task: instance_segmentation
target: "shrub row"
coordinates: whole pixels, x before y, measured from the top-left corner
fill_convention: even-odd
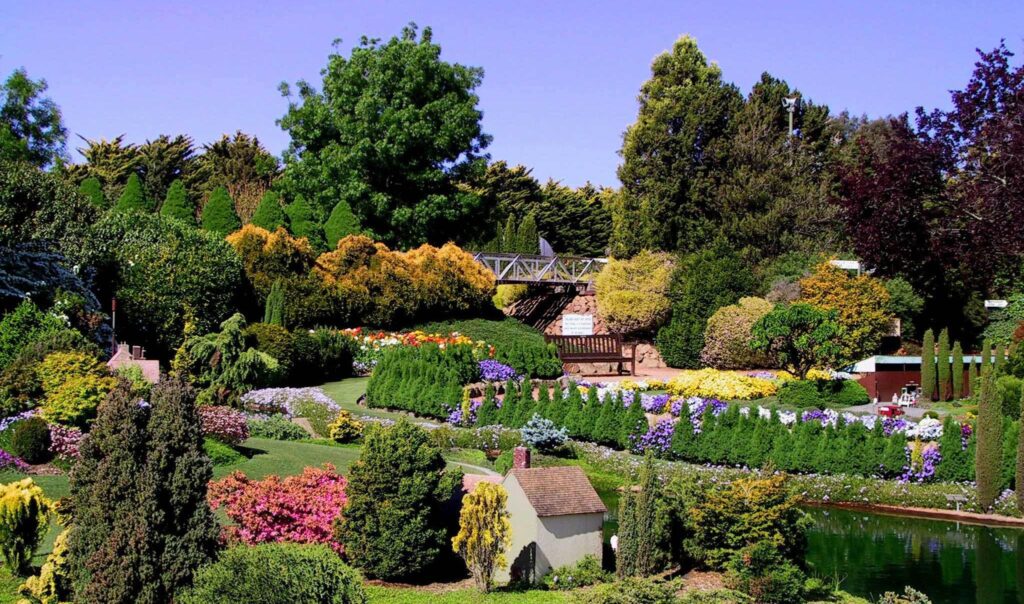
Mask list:
[[[850,406],[867,404],[870,399],[866,389],[854,380],[798,380],[784,383],[778,394],[779,403],[799,407]]]
[[[477,379],[479,370],[470,345],[451,345],[444,348],[429,343],[418,346],[392,346],[385,351],[367,386],[367,401],[370,407],[385,407],[399,409],[430,417],[445,417],[448,413],[448,407],[458,405],[462,398],[463,386]]]

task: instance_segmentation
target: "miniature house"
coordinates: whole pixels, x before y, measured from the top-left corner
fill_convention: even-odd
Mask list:
[[[529,451],[520,447],[515,451],[514,466],[501,483],[507,491],[512,537],[511,545],[506,553],[508,567],[499,570],[496,579],[500,581],[536,581],[550,570],[561,566],[574,564],[588,554],[602,559],[603,523],[607,509],[581,469],[575,466],[529,468]]]
[[[127,344],[119,344],[116,352],[107,363],[108,368],[112,371],[129,366],[136,366],[140,368],[143,376],[149,383],[154,384],[158,382],[160,378],[160,368],[158,360],[149,360],[145,358],[145,349],[139,346],[130,346]]]

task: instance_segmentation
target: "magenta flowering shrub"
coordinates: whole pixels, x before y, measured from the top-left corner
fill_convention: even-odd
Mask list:
[[[347,481],[328,463],[321,468],[306,467],[301,475],[284,478],[272,475],[260,481],[250,479],[240,472],[235,472],[221,480],[213,482],[209,485],[208,499],[213,509],[223,507],[235,526],[224,527],[224,535],[228,542],[239,542],[251,545],[270,542],[324,543],[341,554],[343,546],[335,539],[333,527],[347,501],[346,492]]]
[[[83,437],[82,431],[78,428],[62,426],[58,424],[50,424],[49,428],[50,432],[50,452],[57,458],[67,461],[72,461],[78,459],[80,442]]]
[[[249,437],[249,430],[245,415],[241,412],[231,408],[223,406],[204,405],[198,408],[204,436],[216,439],[230,445],[239,445]]]

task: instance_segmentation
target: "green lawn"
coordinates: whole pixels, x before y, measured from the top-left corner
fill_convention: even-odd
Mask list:
[[[565,592],[537,590],[521,591],[495,591],[485,595],[474,589],[467,589],[445,592],[439,592],[409,588],[371,586],[365,587],[371,603],[402,604],[467,604],[471,603],[494,604],[557,604],[568,602],[569,598]]]
[[[356,377],[325,384],[320,387],[326,395],[334,400],[345,410],[349,411],[356,416],[366,416],[378,418],[395,420],[414,417],[405,413],[365,407],[357,404],[357,399],[365,393],[369,377]]]

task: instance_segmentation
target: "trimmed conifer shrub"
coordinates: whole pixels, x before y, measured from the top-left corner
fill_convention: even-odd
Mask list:
[[[939,394],[939,399],[943,401],[951,400],[952,391],[949,334],[948,329],[943,329],[940,333],[938,342],[937,365],[937,374]]]
[[[923,400],[928,401],[934,400],[937,380],[936,372],[935,347],[934,335],[932,329],[927,329],[923,337],[922,350],[921,377],[921,396]]]
[[[312,208],[301,194],[292,203],[285,207],[285,212],[289,220],[289,230],[295,237],[306,238],[310,245],[317,249],[323,249],[325,246],[321,227],[314,215]]]
[[[195,207],[189,199],[186,189],[180,179],[176,179],[169,187],[163,204],[160,210],[162,216],[173,218],[194,226],[196,224],[195,215]]]
[[[979,378],[983,373],[985,368],[991,366],[993,362],[992,359],[991,340],[985,339],[983,343],[981,355],[981,361],[979,371]]]
[[[965,393],[969,393],[972,397],[975,394],[976,390],[979,386],[979,376],[978,365],[972,356],[968,365],[968,374],[967,389]]]
[[[361,233],[361,226],[357,218],[353,212],[348,202],[342,200],[337,203],[333,209],[327,221],[324,225],[324,233],[327,245],[329,249],[335,249],[339,240],[349,235],[355,235]]]
[[[992,367],[987,367],[982,371],[981,386],[978,395],[977,444],[975,463],[975,470],[979,505],[984,510],[990,509],[999,495],[1001,479],[1002,453],[1002,440],[1003,432],[1001,407],[996,390],[996,385]]]
[[[278,227],[287,227],[287,217],[281,205],[279,195],[271,189],[264,193],[256,210],[251,219],[250,224],[257,226],[271,232],[275,231]]]
[[[1005,365],[1006,357],[1004,347],[1001,342],[997,342],[993,349],[993,370],[998,373],[1002,371]]]
[[[1018,510],[1024,510],[1024,429],[1018,429],[1018,439],[1016,455],[1015,480],[1015,493],[1017,500]],[[1021,406],[1022,412],[1020,417],[1019,426],[1024,426],[1024,399],[1023,397]]]
[[[114,207],[114,211],[123,212],[133,211],[144,212],[151,212],[152,208],[146,198],[138,175],[133,173],[129,177],[125,186]]]
[[[233,202],[226,188],[218,187],[211,194],[202,211],[201,224],[203,229],[221,236],[225,236],[241,228],[241,222],[235,210]]]
[[[405,580],[426,576],[427,571],[452,560],[441,555],[450,551],[444,507],[461,485],[461,471],[445,471],[446,463],[439,448],[433,444],[427,432],[403,419],[391,427],[372,426],[368,428],[359,460],[349,470],[347,493],[348,502],[336,528],[337,539],[344,545],[346,556],[372,577],[390,580]]]
[[[952,351],[953,358],[952,361],[952,396],[953,400],[959,400],[963,398],[964,390],[964,356],[962,348],[958,340],[953,346]]]
[[[100,181],[94,177],[90,177],[83,180],[78,188],[79,192],[89,200],[94,206],[105,209],[107,208],[107,204]]]
[[[479,374],[478,363],[474,360],[471,345],[449,345],[442,349],[434,344],[424,344],[419,346],[394,346],[386,350],[368,382],[366,395],[369,406],[395,408],[434,418],[446,418],[452,409],[460,408],[462,398],[463,385],[477,381]],[[497,414],[497,422],[508,426],[513,417],[507,414],[516,408],[504,404]],[[513,394],[516,389],[514,383],[511,387]],[[506,400],[510,396],[506,390]]]

